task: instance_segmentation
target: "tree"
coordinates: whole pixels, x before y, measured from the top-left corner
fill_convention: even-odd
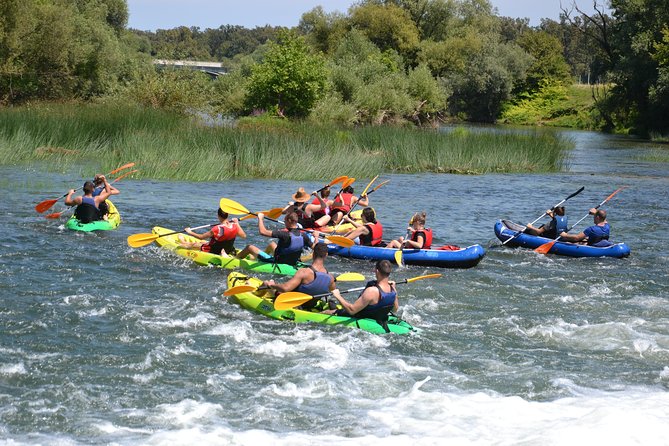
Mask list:
[[[255,66],[249,83],[247,100],[250,108],[273,109],[280,115],[299,117],[307,116],[310,110],[318,99],[324,94],[327,75],[322,56],[311,54],[303,38],[290,31],[281,31],[279,35],[279,41],[275,43],[271,42],[267,53],[262,63]]]
[[[527,76],[520,89],[529,93],[534,93],[538,91],[541,85],[548,81],[556,82],[560,84],[567,85],[571,83],[570,70],[563,56],[563,50],[561,42],[555,37],[543,31],[529,31],[524,33],[520,37],[517,42],[525,51],[533,57],[533,61],[527,72]]]

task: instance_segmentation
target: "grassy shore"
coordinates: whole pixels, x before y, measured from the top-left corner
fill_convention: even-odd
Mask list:
[[[39,163],[52,169],[63,170],[87,162],[105,172],[127,162],[135,162],[141,168],[139,178],[211,181],[233,178],[320,179],[342,174],[357,177],[370,177],[383,172],[446,172],[476,174],[492,172],[547,172],[561,169],[566,153],[573,145],[549,132],[480,132],[461,127],[449,132],[408,128],[369,127],[345,130],[274,119],[243,119],[234,126],[209,127],[193,119],[162,111],[117,105],[42,104],[35,106],[0,109],[0,164],[15,165]]]

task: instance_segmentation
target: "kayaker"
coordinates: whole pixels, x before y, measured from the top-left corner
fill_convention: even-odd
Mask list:
[[[431,247],[433,235],[431,228],[426,228],[426,213],[424,212],[414,214],[410,221],[410,227],[408,228],[409,238],[405,240],[403,236],[388,243],[387,247],[397,249],[401,248],[426,249],[430,249]]]
[[[194,242],[187,242],[182,235],[179,235],[179,246],[189,249],[196,249],[213,254],[222,255],[228,254],[234,256],[237,252],[233,245],[237,237],[246,238],[246,234],[236,218],[229,219],[229,214],[219,208],[217,212],[219,224],[213,227],[208,231],[202,234],[195,233],[190,227],[185,228],[185,232],[202,241]]]
[[[270,230],[265,227],[263,213],[257,213],[258,226],[260,235],[267,237],[278,238],[277,242],[274,241],[270,242],[264,252],[254,245],[248,245],[241,251],[237,255],[238,258],[244,258],[248,255],[251,255],[259,260],[276,263],[295,265],[299,262],[303,250],[313,247],[313,243],[305,232],[301,231],[297,228],[298,216],[294,212],[286,215],[284,220],[285,228],[282,229]],[[319,239],[316,236],[315,241]]]
[[[382,241],[383,235],[383,228],[381,223],[377,221],[375,212],[373,208],[367,207],[361,212],[362,223],[356,222],[347,215],[343,217],[345,221],[352,224],[355,228],[346,234],[345,237],[354,240],[359,239],[359,244],[365,246],[375,246],[382,247],[386,244]]]
[[[607,219],[607,214],[605,210],[592,208],[588,211],[593,216],[594,224],[578,234],[569,234],[566,232],[562,232],[559,234],[562,241],[574,242],[586,242],[588,246],[605,247],[613,245],[609,242],[610,230],[610,226],[606,219]]]
[[[288,214],[293,212],[298,215],[298,222],[303,228],[310,229],[317,227],[315,212],[320,212],[327,208],[326,202],[315,192],[308,194],[303,187],[300,187],[296,193],[292,195],[293,201],[291,202],[283,209],[282,214]],[[310,196],[314,194],[316,203],[308,203]]]
[[[102,219],[99,208],[100,203],[106,200],[111,194],[111,187],[107,181],[105,175],[100,175],[104,185],[104,190],[98,195],[93,198],[93,192],[95,188],[94,182],[86,181],[83,186],[83,190],[84,194],[73,198],[72,196],[76,190],[71,189],[65,199],[65,205],[70,206],[78,205],[73,215],[83,224]]]
[[[533,235],[545,237],[553,239],[568,228],[568,219],[565,213],[565,206],[558,206],[554,211],[549,209],[545,212],[552,220],[547,224],[539,227],[535,227],[530,223],[527,224],[524,232]]]
[[[95,187],[92,195],[95,197],[99,195],[105,188],[104,183],[102,179],[103,175],[101,174],[96,174],[93,180]],[[105,220],[109,212],[108,207],[106,200],[99,204],[99,209],[101,216]],[[109,184],[111,195],[117,195],[121,192],[111,184]]]
[[[317,295],[326,294],[334,290],[336,286],[334,278],[326,269],[324,263],[328,253],[328,248],[326,243],[317,243],[313,249],[313,260],[311,265],[299,269],[294,276],[285,282],[281,283],[277,283],[273,280],[264,281],[264,285],[282,293],[293,291],[305,293],[313,296]],[[314,308],[319,302],[323,302],[319,298],[315,298],[301,305],[301,308],[307,310]]]
[[[361,206],[369,206],[368,198],[366,195],[359,198],[355,196],[353,187],[349,185],[336,196],[331,207],[329,225],[337,225],[342,220],[343,216],[349,213],[353,205],[357,203]]]
[[[326,203],[326,207],[320,210],[313,211],[313,217],[315,221],[315,227],[319,228],[327,225],[330,219],[330,207],[334,201],[329,199],[329,197],[331,190],[329,186],[324,188],[320,192],[320,197],[315,197],[311,204],[319,204],[321,200]]]
[[[394,284],[388,280],[393,267],[389,260],[379,260],[375,266],[375,272],[376,280],[367,283],[366,287],[354,303],[350,303],[339,293],[338,289],[333,290],[332,294],[339,302],[343,308],[336,310],[327,310],[322,313],[346,316],[352,316],[358,318],[370,318],[379,321],[382,325],[387,322],[389,313],[397,311],[399,305],[397,293]]]

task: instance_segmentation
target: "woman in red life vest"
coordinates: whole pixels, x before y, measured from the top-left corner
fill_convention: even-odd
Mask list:
[[[240,225],[237,218],[228,219],[228,214],[219,208],[218,211],[218,218],[220,223],[205,233],[199,234],[192,231],[189,227],[185,228],[186,233],[203,241],[193,242],[188,242],[183,239],[183,236],[179,236],[180,246],[189,249],[200,249],[201,251],[219,255],[236,255],[236,250],[233,245],[236,237],[246,238],[246,234]]]
[[[401,248],[430,249],[432,242],[432,230],[429,228],[425,228],[426,219],[426,215],[425,211],[420,213],[416,213],[412,218],[408,230],[410,234],[409,238],[405,240],[404,237],[392,241],[386,246],[389,248]]]
[[[349,213],[352,207],[357,203],[361,206],[369,206],[368,198],[366,195],[359,198],[353,194],[354,191],[352,186],[348,186],[336,196],[331,206],[330,218],[329,225],[337,225],[342,220],[343,216]]]
[[[359,238],[359,244],[365,246],[385,246],[382,239],[383,235],[383,228],[380,222],[376,221],[375,211],[371,208],[368,207],[362,210],[362,224],[357,222],[346,216],[343,219],[356,227],[344,236],[352,240]]]

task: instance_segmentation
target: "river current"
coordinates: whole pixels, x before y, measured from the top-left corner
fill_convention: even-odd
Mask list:
[[[577,143],[563,172],[551,174],[511,174],[467,176],[445,174],[381,175],[390,182],[370,197],[389,239],[403,234],[412,212],[426,210],[438,243],[484,245],[488,254],[477,267],[465,270],[412,267],[397,268],[392,277],[399,279],[439,272],[443,277],[400,286],[401,316],[421,330],[409,336],[380,336],[352,329],[274,321],[249,312],[223,297],[227,270],[197,266],[151,246],[132,250],[125,242],[130,234],[148,232],[156,225],[178,229],[213,223],[219,198],[228,197],[255,211],[284,205],[300,185],[311,191],[322,183],[255,180],[199,183],[122,180],[115,202],[124,220],[117,231],[86,234],[64,230],[64,220],[47,220],[33,211],[37,202],[60,195],[83,182],[79,173],[55,174],[36,167],[0,167],[0,224],[6,229],[0,245],[0,444],[78,445],[82,444],[147,445],[235,444],[310,445],[357,444],[478,445],[669,444],[669,164],[643,161],[651,150],[667,150],[636,140],[587,132],[563,132]],[[583,185],[585,190],[565,204],[572,224],[620,186],[629,186],[606,204],[614,241],[626,241],[633,254],[627,259],[572,259],[499,246],[492,229],[499,217],[527,223]],[[331,272],[359,271],[372,278],[372,262],[327,258]],[[253,219],[244,223],[250,242],[265,246]],[[370,179],[359,178],[354,185],[358,193]],[[332,167],[333,178],[345,174]]]

